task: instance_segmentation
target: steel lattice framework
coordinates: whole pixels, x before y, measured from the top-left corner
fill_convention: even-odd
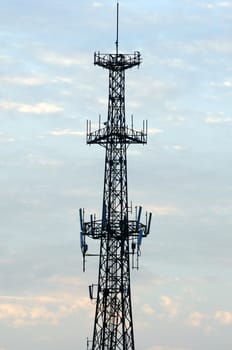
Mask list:
[[[134,130],[133,125],[129,128],[126,123],[125,112],[125,71],[130,68],[141,65],[141,57],[139,51],[132,54],[119,54],[116,41],[116,54],[106,54],[94,53],[94,64],[109,70],[109,92],[107,121],[101,126],[101,122],[98,131],[91,131],[91,122],[87,122],[87,144],[99,144],[105,148],[105,168],[103,197],[102,220],[97,220],[91,215],[89,221],[85,222],[84,217],[84,210],[80,209],[81,233],[81,245],[84,261],[88,250],[86,242],[87,237],[100,240],[99,268],[97,289],[96,304],[93,338],[91,344],[91,350],[135,350],[132,312],[130,277],[130,264],[132,260],[132,267],[138,268],[138,259],[142,238],[149,234],[152,214],[146,215],[146,223],[142,224],[140,220],[142,207],[137,208],[134,220],[129,220],[130,209],[128,205],[127,170],[127,149],[130,144],[145,144],[147,140],[147,123],[143,123],[143,129],[139,131]],[[89,288],[91,300],[93,297],[93,284]]]

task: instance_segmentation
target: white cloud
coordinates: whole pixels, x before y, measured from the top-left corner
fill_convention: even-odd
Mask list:
[[[54,167],[54,168],[58,167],[62,167],[64,163],[61,161],[53,159],[48,158],[44,158],[40,156],[32,154],[29,154],[23,158],[27,161],[29,165],[33,166],[46,167],[50,168]]]
[[[51,131],[48,133],[49,135],[58,136],[81,136],[85,135],[85,132],[84,131],[80,131],[68,129],[62,129],[58,130],[55,130]]]
[[[77,300],[75,296],[69,295],[65,295],[60,297],[48,296],[26,297],[10,296],[0,297],[1,302],[3,301],[7,301],[7,303],[0,303],[0,321],[4,321],[15,326],[15,327],[32,326],[39,324],[49,324],[53,325],[57,324],[64,318],[68,317],[73,314],[77,314],[81,310],[86,310],[88,314],[91,308],[91,304],[87,297],[82,297]]]
[[[230,123],[232,122],[232,118],[230,117],[223,118],[221,117],[208,117],[205,121],[206,123],[211,124],[219,124]]]
[[[232,8],[232,2],[230,1],[220,1],[222,2],[210,3],[205,3],[201,4],[201,7],[208,8],[208,9],[221,8],[219,7],[224,8]]]
[[[67,77],[62,77],[58,76],[53,78],[47,78],[40,76],[16,76],[14,77],[10,76],[0,77],[0,81],[3,82],[11,84],[26,86],[37,86],[46,84],[51,83],[55,84],[56,83],[61,83],[70,84],[72,81],[72,79]]]
[[[8,137],[0,135],[0,143],[8,143],[15,142],[15,138],[11,137]]]
[[[151,206],[153,207],[149,207],[149,211],[150,211],[155,215],[161,216],[165,215],[169,215],[177,213],[178,209],[176,207],[168,206]]]
[[[191,44],[176,43],[175,45],[180,47],[182,51],[184,51],[189,54],[202,53],[207,53],[207,55],[214,54],[214,53],[219,54],[231,54],[232,52],[232,48],[231,41],[228,39],[221,38],[223,39],[208,39],[196,40],[192,42],[191,43]]]
[[[81,278],[75,277],[66,276],[62,276],[56,275],[58,276],[54,276],[48,280],[57,286],[57,284],[61,284],[62,286],[66,285],[67,286],[74,286],[76,289],[77,285],[78,287],[83,284],[85,285],[85,283]]]
[[[42,60],[46,62],[51,64],[63,66],[68,67],[75,65],[79,65],[83,63],[83,59],[77,56],[68,56],[60,55],[56,53],[50,52],[43,54],[41,57]]]
[[[148,315],[150,315],[154,314],[154,310],[149,304],[145,304],[143,307],[143,312]]]
[[[223,2],[218,2],[216,5],[216,6],[221,7],[228,8],[232,8],[232,2],[230,1],[221,1]]]
[[[148,134],[153,135],[159,134],[163,132],[163,130],[158,128],[148,128]]]
[[[232,312],[228,311],[217,311],[214,318],[216,318],[214,319],[223,325],[231,325],[232,323]]]
[[[92,6],[98,8],[103,6],[103,4],[104,3],[100,2],[95,1],[95,3],[94,1]]]
[[[181,151],[185,149],[183,146],[179,145],[173,145],[173,149],[177,151]]]
[[[173,301],[170,297],[166,296],[161,296],[160,299],[161,306],[168,312],[170,318],[173,318],[177,316],[178,312],[178,304]]]
[[[98,98],[97,102],[100,104],[105,105],[109,104],[108,103],[108,99],[106,98],[100,97],[102,98]]]
[[[210,84],[210,86],[215,87],[222,88],[220,87],[232,88],[232,81],[226,80],[227,81],[219,82],[211,81]]]
[[[184,60],[179,58],[172,58],[174,59],[169,59],[159,60],[159,59],[157,60],[160,64],[171,68],[183,70],[194,71],[196,70],[196,67],[188,63]]]
[[[232,82],[230,81],[224,81],[223,84],[226,88],[227,87],[231,88],[232,86]]]
[[[63,111],[63,108],[52,104],[46,103],[37,103],[39,104],[31,105],[20,105],[18,109],[19,112],[26,113],[33,113],[37,114],[48,113],[55,113]]]
[[[185,150],[185,147],[180,145],[167,145],[163,147],[167,150],[181,151]]]
[[[43,114],[51,113],[55,113],[62,112],[63,108],[53,104],[43,102],[32,105],[30,104],[25,104],[12,102],[4,101],[5,102],[0,102],[0,109],[7,110],[14,110],[21,113]]]
[[[190,324],[194,327],[200,327],[203,320],[207,318],[208,318],[207,315],[204,314],[199,312],[192,312],[189,316],[189,320]]]
[[[5,82],[7,83],[19,85],[32,86],[40,85],[45,83],[45,81],[43,78],[39,77],[1,77],[0,80],[1,82]]]

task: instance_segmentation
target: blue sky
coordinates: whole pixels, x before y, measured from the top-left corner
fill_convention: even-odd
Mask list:
[[[128,119],[133,113],[135,126],[140,127],[143,119],[149,119],[149,137],[147,146],[130,146],[128,153],[129,196],[134,205],[140,205],[153,212],[152,233],[143,243],[140,270],[132,272],[132,287],[135,333],[137,350],[231,350],[232,313],[231,247],[232,172],[231,168],[232,130],[231,100],[232,96],[232,1],[212,0],[141,1],[121,0],[120,5],[120,52],[131,53],[138,49],[144,58],[141,67],[127,72],[126,110]],[[97,122],[99,113],[106,119],[107,111],[108,73],[93,64],[93,51],[114,52],[116,8],[116,1],[9,0],[1,2],[0,23],[0,217],[1,226],[0,237],[0,350],[39,349],[82,349],[86,347],[86,336],[92,337],[94,305],[88,298],[88,285],[97,282],[97,260],[87,259],[87,272],[83,275],[79,238],[78,208],[85,207],[88,213],[101,211],[104,161],[104,150],[97,146],[87,147],[85,143],[85,130],[87,118]],[[89,241],[91,252],[97,252],[98,246]]]

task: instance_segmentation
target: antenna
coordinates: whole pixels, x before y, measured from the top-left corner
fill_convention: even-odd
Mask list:
[[[118,36],[119,32],[118,34],[119,30],[119,4],[117,1],[117,24],[116,39],[116,44],[115,42],[116,46],[116,55],[118,55]]]

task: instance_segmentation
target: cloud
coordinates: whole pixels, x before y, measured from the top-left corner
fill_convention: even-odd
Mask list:
[[[108,104],[108,99],[106,98],[101,97],[97,99],[97,101],[99,104],[106,105]]]
[[[145,304],[143,307],[143,312],[148,315],[150,315],[154,314],[154,310],[149,304]]]
[[[153,207],[149,207],[149,210],[155,215],[161,216],[166,215],[171,215],[177,213],[178,209],[176,207],[166,206],[151,206]]]
[[[214,319],[223,325],[231,325],[232,323],[232,312],[228,311],[217,311],[214,318],[216,318]]]
[[[193,327],[201,327],[203,321],[206,320],[208,321],[209,325],[206,325],[204,328],[207,332],[212,330],[212,326],[210,325],[213,321],[217,321],[219,323],[224,326],[232,325],[232,312],[230,311],[216,311],[214,315],[210,314],[206,314],[196,311],[195,311],[189,314],[188,321]]]
[[[195,71],[196,69],[196,67],[188,63],[184,60],[179,58],[174,58],[172,59],[166,59],[160,60],[162,59],[157,59],[158,63],[165,66],[176,69],[192,71]]]
[[[177,316],[178,312],[178,304],[173,301],[170,297],[166,296],[161,296],[160,299],[161,306],[168,312],[170,318],[173,318]]]
[[[163,130],[158,128],[149,128],[148,131],[149,136],[150,135],[154,135],[159,134],[163,132]]]
[[[167,150],[182,151],[186,149],[184,146],[178,145],[167,145],[163,147]]]
[[[173,145],[173,149],[177,151],[181,151],[185,149],[183,146],[179,145]]]
[[[34,326],[40,324],[45,324],[56,325],[63,319],[77,313],[82,310],[89,312],[91,308],[91,304],[87,297],[82,297],[77,300],[75,295],[65,295],[60,297],[48,296],[25,297],[13,296],[4,296],[0,298],[0,322],[4,321],[11,325],[17,327]],[[2,301],[7,301],[6,303],[2,303]]]
[[[44,79],[40,77],[1,77],[0,80],[2,82],[4,82],[12,84],[20,85],[31,86],[35,86],[40,85],[45,83]]]
[[[41,57],[42,61],[47,62],[47,63],[61,66],[68,67],[76,65],[79,65],[83,63],[83,59],[79,57],[75,56],[70,56],[60,55],[56,53],[50,52],[46,53],[44,53]]]
[[[65,276],[62,276],[56,275],[58,276],[54,276],[51,278],[49,278],[49,281],[57,286],[57,284],[61,284],[62,286],[66,285],[67,286],[74,286],[76,288],[78,286],[79,286],[84,283],[85,286],[85,282],[80,278],[76,277]]]
[[[231,88],[232,86],[232,82],[230,81],[226,81],[222,84],[226,87],[227,87]]]
[[[212,81],[211,83],[210,81],[210,86],[215,87],[219,87],[219,88],[221,87],[232,88],[232,82],[227,80],[221,83]]]
[[[231,1],[221,1],[223,2],[211,3],[205,3],[201,4],[201,8],[202,7],[210,9],[219,8],[221,7],[222,8],[232,8],[232,4]]]
[[[187,43],[183,44],[182,42],[176,43],[176,46],[180,46],[182,50],[183,51],[184,51],[188,54],[203,53],[207,53],[207,55],[214,54],[230,54],[232,53],[232,49],[231,42],[230,40],[226,38],[227,39],[221,38],[223,39],[208,39],[196,40],[187,45]]]
[[[1,77],[0,80],[1,82],[11,84],[26,86],[37,86],[46,84],[51,83],[66,83],[68,84],[72,82],[72,80],[71,78],[63,77],[45,78],[41,76],[36,76],[24,77],[22,76],[10,77],[5,76],[7,77]]]
[[[208,318],[208,316],[202,313],[198,312],[192,312],[189,316],[189,320],[190,324],[194,327],[200,327],[203,320],[207,318]]]
[[[14,139],[16,138],[10,137],[2,136],[0,133],[0,143],[9,143],[17,141]]]
[[[102,7],[103,5],[103,3],[101,2],[94,1],[96,2],[93,2],[92,6],[96,8]]]
[[[134,92],[136,99],[139,99],[139,102],[142,98],[145,102],[145,100],[151,101],[164,99],[167,100],[167,97],[173,98],[175,95],[179,93],[180,86],[175,82],[170,80],[151,79],[150,77],[146,77],[142,79],[140,79],[140,85],[144,87],[143,88],[139,90],[139,95],[138,92],[138,82],[135,80],[129,80],[127,84],[131,92]]]
[[[83,131],[77,131],[69,129],[62,129],[58,130],[55,130],[51,131],[48,133],[49,135],[58,136],[81,136],[85,135],[85,132]]]
[[[232,118],[230,117],[223,118],[219,117],[209,117],[204,121],[208,124],[221,124],[230,123],[232,122]]]
[[[47,167],[62,167],[64,163],[61,161],[53,159],[47,158],[42,157],[37,155],[32,154],[28,154],[28,155],[24,157],[28,164],[32,166]]]
[[[32,105],[5,101],[6,102],[0,102],[0,109],[7,110],[14,110],[21,113],[44,114],[51,113],[58,113],[63,111],[63,108],[53,104],[43,102]]]
[[[14,296],[0,296],[0,301],[4,301],[19,302],[23,303],[24,302],[36,302],[45,304],[49,303],[48,304],[56,303],[62,301],[62,298],[51,296],[40,296],[32,297]]]

